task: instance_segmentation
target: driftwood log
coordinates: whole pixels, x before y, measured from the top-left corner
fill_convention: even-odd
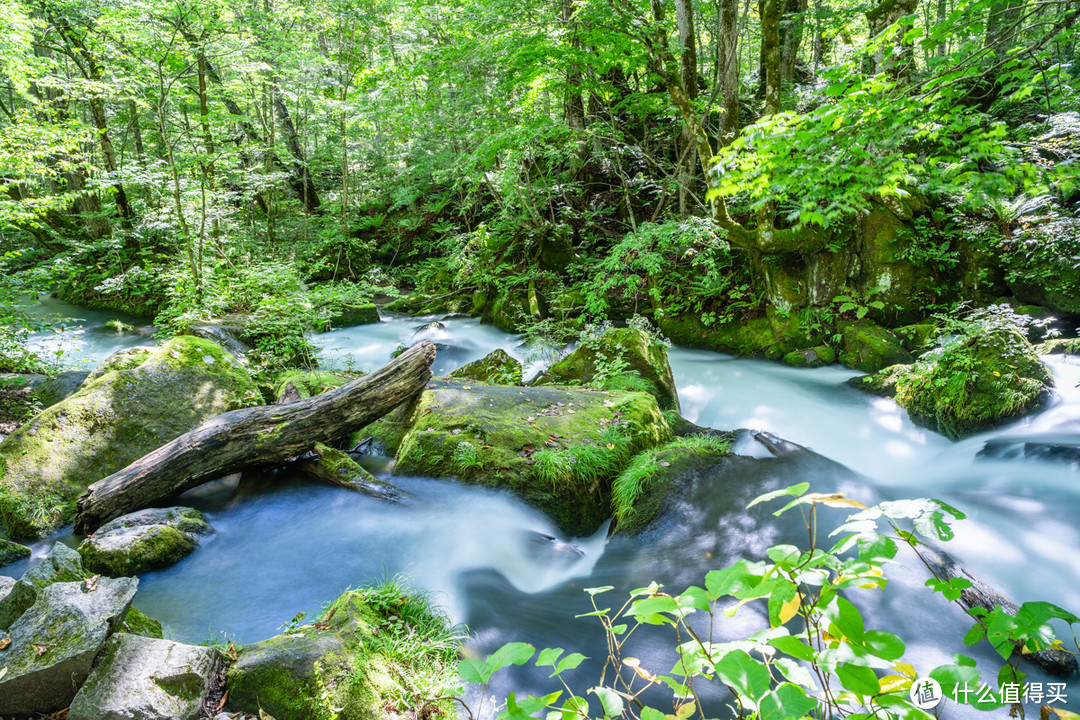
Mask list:
[[[227,474],[260,466],[279,464],[311,449],[318,442],[328,443],[379,418],[422,390],[432,375],[430,368],[437,354],[434,344],[422,341],[379,370],[326,393],[289,404],[240,409],[219,415],[146,455],[125,468],[91,485],[79,500],[75,531],[88,534],[108,521]]]

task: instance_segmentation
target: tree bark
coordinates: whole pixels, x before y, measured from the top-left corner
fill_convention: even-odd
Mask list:
[[[681,73],[682,85],[691,104],[696,100],[698,92],[698,80],[696,38],[692,6],[688,0],[675,0],[676,21],[681,51]],[[683,150],[681,154],[683,158],[679,172],[679,200],[680,216],[685,217],[689,214],[688,199],[692,191],[693,177],[693,169],[696,163],[694,141],[684,122],[682,137]]]
[[[76,532],[87,533],[113,519],[230,473],[261,466],[278,464],[309,450],[318,442],[330,442],[381,417],[422,390],[432,375],[430,367],[436,355],[435,345],[423,340],[381,369],[334,390],[295,403],[242,409],[222,414],[139,459],[127,467],[93,484],[78,502]]]
[[[781,83],[785,86],[790,86],[794,83],[796,64],[804,30],[804,20],[806,11],[808,7],[808,0],[785,0],[783,15],[780,23],[781,65]]]
[[[565,113],[568,126],[576,130],[583,130],[585,126],[585,115],[582,97],[582,83],[583,77],[581,65],[575,61],[569,64],[566,71],[565,102]],[[564,29],[569,33],[571,53],[577,56],[581,51],[581,42],[577,30],[577,23],[573,20],[576,7],[574,0],[561,0],[561,18]]]
[[[738,48],[738,0],[721,0],[717,21],[718,25],[718,72],[723,111],[720,146],[728,145],[740,130],[739,111]]]

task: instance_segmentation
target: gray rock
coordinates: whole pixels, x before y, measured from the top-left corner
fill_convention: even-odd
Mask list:
[[[34,390],[49,380],[47,375],[39,374],[0,373],[0,389],[6,389],[15,391],[28,389]]]
[[[103,526],[81,544],[78,551],[86,568],[94,572],[114,577],[127,576],[171,565],[190,554],[195,548],[199,537],[211,532],[211,528],[196,509],[184,507],[144,509],[121,517]]]
[[[209,690],[209,683],[219,670],[222,660],[220,654],[213,648],[189,645],[116,632],[108,641],[90,675],[71,703],[67,720],[196,720]]]
[[[100,578],[90,590],[85,582],[59,582],[39,591],[37,601],[10,628],[11,645],[0,657],[0,669],[6,671],[0,681],[0,715],[48,713],[68,707],[106,641],[128,610],[138,585],[136,578]]]
[[[0,576],[0,601],[2,601],[11,591],[16,582],[17,581],[13,578],[5,576]]]
[[[47,380],[34,389],[33,396],[41,402],[42,406],[46,408],[56,404],[77,392],[90,374],[90,371],[71,370],[61,373],[55,377]]]
[[[0,599],[0,629],[7,629],[28,609],[36,602],[40,589],[57,582],[79,581],[86,577],[79,554],[63,543],[57,541],[46,559],[25,572],[20,580],[15,583],[6,596]]]
[[[247,331],[245,325],[240,323],[218,322],[202,322],[191,324],[185,333],[198,337],[215,341],[231,353],[240,358],[244,357],[250,351],[250,347],[238,339]]]

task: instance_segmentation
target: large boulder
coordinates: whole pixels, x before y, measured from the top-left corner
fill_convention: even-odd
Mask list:
[[[832,348],[826,345],[822,345],[812,348],[793,351],[784,355],[783,362],[788,365],[794,367],[820,367],[829,365],[834,363],[836,359],[836,353]]]
[[[73,370],[60,373],[54,377],[47,380],[34,389],[33,397],[42,403],[42,407],[46,408],[56,404],[69,397],[79,390],[90,374],[90,371],[80,370]]]
[[[839,361],[846,367],[871,373],[896,364],[909,363],[913,361],[911,354],[905,349],[902,341],[892,333],[867,319],[844,325],[841,330],[843,343]]]
[[[326,305],[321,309],[325,316],[316,322],[315,329],[321,332],[330,330],[380,322],[380,318],[377,306],[373,303],[367,302],[337,302]]]
[[[129,356],[139,364],[110,372],[87,382],[81,391],[37,415],[0,444],[0,523],[13,539],[38,538],[72,520],[76,501],[87,487],[220,413],[254,404],[260,396],[247,373],[234,357],[209,340],[187,336],[175,338],[152,352]]]
[[[192,552],[201,538],[213,531],[198,510],[186,507],[144,509],[115,519],[104,525],[84,540],[78,549],[85,568],[90,571],[113,577],[128,576],[172,565]]]
[[[25,546],[10,541],[0,537],[0,567],[4,566],[31,556],[31,549]]]
[[[466,482],[508,489],[552,516],[565,532],[590,533],[610,514],[610,484],[635,453],[671,440],[671,431],[654,398],[646,393],[584,390],[553,386],[519,388],[507,386],[465,385],[435,381],[420,396],[412,413],[412,424],[400,445],[395,473],[440,477],[457,476]]]
[[[927,355],[898,376],[895,382],[896,400],[916,423],[935,430],[953,439],[958,439],[1024,416],[1039,407],[1050,395],[1054,380],[1023,333],[1012,326],[991,326],[969,335],[962,335],[939,350]]]
[[[601,387],[605,389],[630,389],[648,392],[656,398],[661,408],[678,410],[678,396],[665,345],[656,342],[644,331],[631,327],[620,329],[611,329],[597,336],[584,338],[572,353],[553,365],[535,381],[533,385],[556,384],[576,384]]]
[[[48,713],[68,707],[106,641],[120,623],[127,612],[139,582],[133,578],[100,578],[91,585],[85,582],[59,582],[42,589],[35,603],[9,629],[11,644],[0,656],[0,716]]]
[[[73,700],[67,716],[68,720],[197,720],[211,685],[223,662],[219,651],[209,647],[189,645],[118,632],[110,638],[87,679]]]
[[[467,364],[449,373],[446,377],[491,384],[512,385],[521,385],[523,372],[521,363],[501,349],[496,349],[483,358]]]
[[[333,603],[318,623],[292,628],[284,634],[241,648],[227,674],[228,709],[256,715],[264,712],[279,720],[306,720],[328,716],[328,708],[334,708],[338,717],[349,720],[373,720],[398,715],[417,717],[452,716],[449,699],[458,683],[456,670],[457,638],[446,619],[434,612],[423,598],[407,594],[392,582],[381,588],[347,592]],[[409,640],[409,652],[391,652],[391,648],[406,636]]]

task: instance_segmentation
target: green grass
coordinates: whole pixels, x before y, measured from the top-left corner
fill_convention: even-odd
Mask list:
[[[562,449],[548,449],[537,452],[534,457],[537,476],[554,487],[559,484],[589,485],[613,476],[626,461],[631,451],[632,442],[619,425],[614,425],[605,429],[591,443],[580,442]]]

